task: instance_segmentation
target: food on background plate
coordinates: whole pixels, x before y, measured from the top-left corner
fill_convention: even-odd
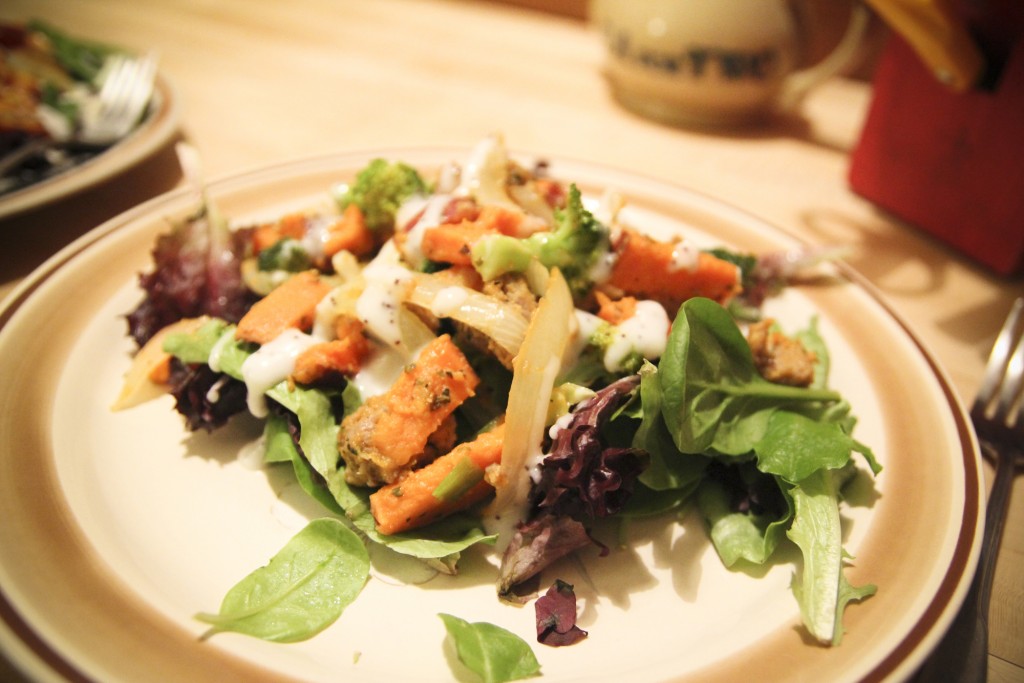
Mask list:
[[[18,190],[65,171],[94,157],[113,144],[107,140],[85,140],[78,135],[89,117],[93,116],[99,90],[108,71],[107,58],[125,51],[118,48],[75,36],[44,21],[34,19],[24,23],[0,23],[0,169],[0,195]]]
[[[377,159],[331,193],[333,208],[299,211],[254,224],[234,225],[200,189],[195,212],[156,240],[152,268],[139,276],[144,298],[126,317],[139,351],[114,408],[126,409],[162,390],[172,394],[189,430],[216,430],[242,411],[264,420],[265,462],[290,462],[300,485],[324,507],[324,518],[228,593],[219,615],[200,615],[216,631],[235,630],[275,641],[312,637],[342,614],[317,612],[323,597],[295,584],[279,566],[314,565],[318,591],[338,590],[351,603],[369,573],[357,543],[377,544],[455,575],[464,552],[493,558],[497,599],[520,604],[535,599],[539,642],[557,647],[587,638],[575,623],[573,586],[549,575],[561,559],[587,546],[610,555],[609,526],[639,516],[661,515],[668,526],[683,507],[696,504],[725,566],[765,565],[788,538],[802,553],[793,588],[805,629],[822,645],[840,644],[844,609],[875,590],[847,583],[839,514],[842,488],[858,470],[857,454],[875,475],[881,469],[869,447],[854,439],[851,406],[828,383],[828,349],[812,318],[803,330],[785,330],[759,313],[766,297],[798,281],[803,269],[828,253],[752,255],[725,248],[702,249],[681,237],[660,241],[624,219],[624,199],[612,190],[586,198],[573,182],[550,176],[544,163],[529,167],[512,160],[499,135],[483,139],[461,163],[420,170],[399,160]],[[461,656],[487,660],[512,635],[499,628],[440,615]],[[518,677],[537,672],[517,659],[509,668]],[[471,657],[464,638],[485,649]]]

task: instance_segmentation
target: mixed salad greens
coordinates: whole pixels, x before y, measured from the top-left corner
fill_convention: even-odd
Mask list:
[[[397,160],[377,159],[332,192],[332,209],[297,212],[254,225],[233,225],[202,195],[194,214],[157,239],[152,269],[139,276],[145,296],[126,318],[139,349],[116,406],[120,410],[169,390],[190,430],[214,430],[245,410],[264,420],[265,462],[290,463],[302,488],[323,505],[323,518],[314,520],[269,562],[231,589],[217,613],[197,616],[215,631],[235,631],[274,641],[306,640],[331,624],[359,594],[369,575],[368,544],[381,545],[455,575],[462,554],[475,551],[495,558],[496,599],[536,605],[538,643],[567,646],[588,637],[577,624],[574,587],[545,572],[582,547],[608,548],[599,529],[631,517],[661,515],[672,525],[680,508],[696,505],[725,566],[764,565],[788,538],[803,556],[792,586],[807,633],[824,645],[839,645],[847,603],[873,595],[874,586],[853,587],[846,579],[839,513],[843,487],[856,472],[855,453],[876,475],[881,469],[870,448],[851,436],[855,421],[848,402],[828,384],[829,354],[813,319],[804,330],[786,332],[760,314],[763,299],[789,284],[821,254],[805,253],[794,268],[781,268],[782,257],[697,248],[684,239],[657,240],[625,222],[618,194],[585,199],[577,187],[549,176],[543,162],[529,169],[511,159],[499,135],[483,139],[464,159],[428,173]],[[445,614],[440,616],[462,662],[488,680],[511,680],[540,673],[529,645],[499,627]]]

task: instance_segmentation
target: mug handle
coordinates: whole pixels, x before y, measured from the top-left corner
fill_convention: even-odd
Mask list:
[[[859,0],[851,6],[851,15],[845,33],[830,53],[817,63],[792,73],[785,79],[776,101],[779,108],[784,111],[793,110],[813,88],[835,75],[848,65],[859,50],[869,24],[872,12]]]

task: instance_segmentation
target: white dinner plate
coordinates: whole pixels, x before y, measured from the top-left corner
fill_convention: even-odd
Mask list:
[[[473,680],[446,650],[440,612],[506,627],[530,642],[547,681],[854,681],[897,680],[911,675],[951,621],[976,565],[984,495],[980,459],[970,424],[946,375],[908,327],[859,276],[840,265],[827,281],[791,289],[766,307],[788,330],[800,329],[815,315],[832,356],[831,384],[849,399],[859,420],[854,436],[872,448],[885,468],[873,484],[861,480],[843,507],[845,547],[853,556],[847,574],[852,584],[876,583],[878,594],[846,610],[844,639],[839,647],[816,646],[804,633],[790,588],[795,552],[759,573],[725,570],[694,515],[630,524],[629,543],[603,558],[585,552],[582,561],[566,561],[544,576],[575,584],[586,640],[572,647],[550,648],[535,642],[533,607],[510,607],[495,598],[493,566],[482,553],[468,552],[458,578],[436,576],[380,563],[360,596],[330,628],[308,641],[283,646],[229,633],[200,639],[206,627],[192,616],[217,609],[227,588],[274,555],[309,518],[321,515],[283,471],[255,468],[239,453],[258,431],[243,417],[218,434],[187,434],[169,396],[126,411],[110,412],[132,349],[123,316],[140,300],[135,275],[148,267],[154,238],[194,208],[192,195],[184,189],[158,197],[92,231],[54,256],[13,293],[0,315],[0,642],[10,657],[36,676],[75,681],[422,681]],[[549,159],[553,176],[576,183],[591,198],[612,187],[627,197],[627,220],[656,234],[682,233],[704,245],[723,244],[761,253],[795,246],[793,238],[743,211],[662,181],[594,165]],[[212,182],[208,191],[225,214],[240,221],[324,202],[329,189],[376,156],[399,158],[425,169],[464,159],[467,150],[411,149],[318,157]]]
[[[0,220],[50,203],[91,187],[142,162],[166,144],[177,132],[180,107],[174,88],[164,76],[157,75],[151,104],[146,116],[136,129],[112,146],[84,162],[73,166],[58,174],[11,192],[0,194]]]

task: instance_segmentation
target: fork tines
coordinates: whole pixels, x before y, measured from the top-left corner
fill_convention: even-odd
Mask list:
[[[991,351],[983,380],[971,411],[980,436],[996,436],[987,430],[999,432],[999,436],[1008,437],[1024,448],[1024,407],[1021,396],[1024,385],[1024,298],[1018,298],[1014,303]]]

